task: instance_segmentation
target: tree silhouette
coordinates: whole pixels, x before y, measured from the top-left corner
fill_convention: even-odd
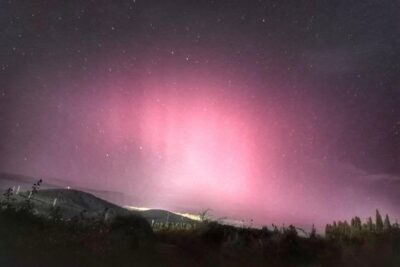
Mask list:
[[[6,201],[9,202],[11,200],[13,195],[13,191],[11,187],[6,190],[6,191],[3,195]]]
[[[376,231],[378,232],[382,232],[383,230],[383,221],[381,216],[378,209],[377,211],[376,209],[376,223],[375,221],[376,227]]]
[[[4,192],[6,193],[3,193],[4,199],[5,200],[1,202],[5,205],[6,208],[10,208],[11,206],[11,201],[16,199],[13,198],[13,190],[11,187],[9,188]]]
[[[367,230],[371,232],[374,230],[374,225],[372,221],[372,218],[370,217],[369,216],[367,220],[367,224],[366,227],[367,225]]]
[[[315,239],[317,237],[315,225],[313,223],[312,228],[309,236],[310,238],[311,239]]]
[[[391,230],[391,225],[390,220],[388,214],[386,214],[385,219],[383,224],[383,228],[386,232],[387,231]]]
[[[40,178],[40,180],[32,185],[32,189],[31,191],[27,191],[28,195],[27,199],[25,201],[25,205],[24,203],[23,209],[25,209],[27,211],[31,212],[33,208],[32,201],[31,203],[31,198],[36,194],[37,194],[43,181]]]

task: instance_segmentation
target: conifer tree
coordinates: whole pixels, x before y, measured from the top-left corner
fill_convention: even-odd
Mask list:
[[[378,210],[376,210],[376,231],[378,232],[382,232],[383,230],[383,221],[381,216]]]
[[[352,218],[351,223],[351,234],[354,236],[359,234],[362,229],[362,223],[360,218],[356,216],[357,217]]]
[[[387,231],[391,229],[391,225],[390,220],[388,214],[386,214],[385,219],[383,224],[383,228],[386,232]]]
[[[361,230],[362,228],[362,223],[360,218],[356,216],[355,219],[355,225],[358,230]]]
[[[328,239],[329,238],[331,237],[332,227],[330,224],[326,224],[325,229],[325,235]]]
[[[346,236],[350,235],[351,231],[351,228],[348,222],[345,220],[343,223],[343,234]]]
[[[372,221],[372,219],[370,216],[367,221],[367,227],[368,231],[372,232],[374,229],[374,225]]]
[[[310,239],[315,239],[317,237],[316,233],[316,229],[313,223],[312,228],[310,234]]]

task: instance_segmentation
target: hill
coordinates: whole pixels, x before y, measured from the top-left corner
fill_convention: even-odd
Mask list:
[[[127,203],[138,203],[137,199],[133,196],[118,192],[107,190],[97,190],[92,188],[88,188],[84,186],[78,184],[72,183],[62,179],[51,177],[35,177],[9,173],[4,172],[0,172],[0,190],[5,190],[8,188],[20,189],[20,191],[26,191],[31,189],[32,185],[40,179],[44,180],[40,189],[66,189],[71,188],[76,190],[85,192],[90,193],[98,197],[107,201],[121,206]]]
[[[131,212],[123,208],[99,198],[89,193],[70,189],[43,189],[45,190],[40,190],[29,199],[33,205],[35,214],[46,216],[52,211],[54,207],[57,207],[60,216],[65,219],[71,219],[80,217],[102,219],[100,218],[105,217],[130,214]],[[19,194],[13,196],[14,202],[16,206],[22,206],[29,197],[29,192],[20,192]]]
[[[182,223],[186,224],[189,223],[193,224],[198,223],[198,220],[196,220],[189,218],[185,215],[183,215],[173,212],[167,210],[157,209],[151,209],[141,210],[133,209],[128,207],[128,209],[138,213],[143,217],[147,219],[150,223]]]
[[[38,193],[33,196],[31,200],[35,208],[34,212],[38,214],[47,216],[51,211],[54,206],[58,208],[61,216],[66,219],[81,217],[94,218],[112,217],[117,215],[136,214],[141,216],[146,219],[149,223],[196,223],[196,221],[176,213],[165,210],[157,209],[151,209],[141,210],[121,207],[118,202],[128,198],[121,193],[115,192],[97,190],[83,189],[66,189],[66,182],[59,179],[54,179],[49,182],[44,180],[40,187]],[[7,188],[13,188],[13,192],[16,205],[22,205],[29,195],[28,191],[31,190],[32,185],[37,182],[38,178],[27,176],[5,173],[0,173],[0,189],[3,193]]]

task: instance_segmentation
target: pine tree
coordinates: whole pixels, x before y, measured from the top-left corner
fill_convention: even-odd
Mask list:
[[[383,228],[385,231],[389,231],[391,229],[391,225],[390,220],[388,214],[386,214],[385,219],[383,224]]]
[[[376,231],[378,232],[382,232],[383,230],[383,221],[381,216],[378,210],[376,210]]]
[[[312,228],[310,234],[310,239],[316,239],[317,235],[316,233],[316,229],[313,223]]]
[[[345,236],[349,236],[351,232],[351,228],[348,222],[345,220],[343,223],[343,233]]]
[[[367,221],[367,227],[368,231],[372,232],[374,229],[374,225],[372,221],[372,219],[370,216]]]
[[[362,228],[362,223],[360,218],[356,216],[355,219],[355,225],[358,230],[361,230]]]
[[[325,236],[328,238],[330,238],[332,234],[332,226],[330,224],[326,224],[325,229]]]
[[[351,221],[351,235],[353,236],[357,236],[360,232],[362,229],[362,223],[360,218],[356,216],[357,217],[352,218]]]

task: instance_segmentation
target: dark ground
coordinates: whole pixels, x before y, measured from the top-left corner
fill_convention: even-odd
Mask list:
[[[388,215],[383,219],[377,210],[374,218],[363,222],[357,217],[352,218],[350,223],[338,221],[326,226],[325,235],[318,235],[314,229],[309,233],[298,234],[299,229],[294,226],[284,227],[274,226],[270,229],[240,228],[206,220],[195,225],[181,220],[162,224],[158,223],[156,228],[152,228],[148,219],[91,195],[80,191],[38,190],[42,182],[36,182],[30,191],[15,195],[11,188],[5,191],[0,201],[0,266],[14,267],[81,266],[221,266],[297,266],[358,267],[396,267],[400,266],[400,226],[396,223],[392,224]],[[55,197],[55,193],[59,201],[57,205],[48,205]]]

